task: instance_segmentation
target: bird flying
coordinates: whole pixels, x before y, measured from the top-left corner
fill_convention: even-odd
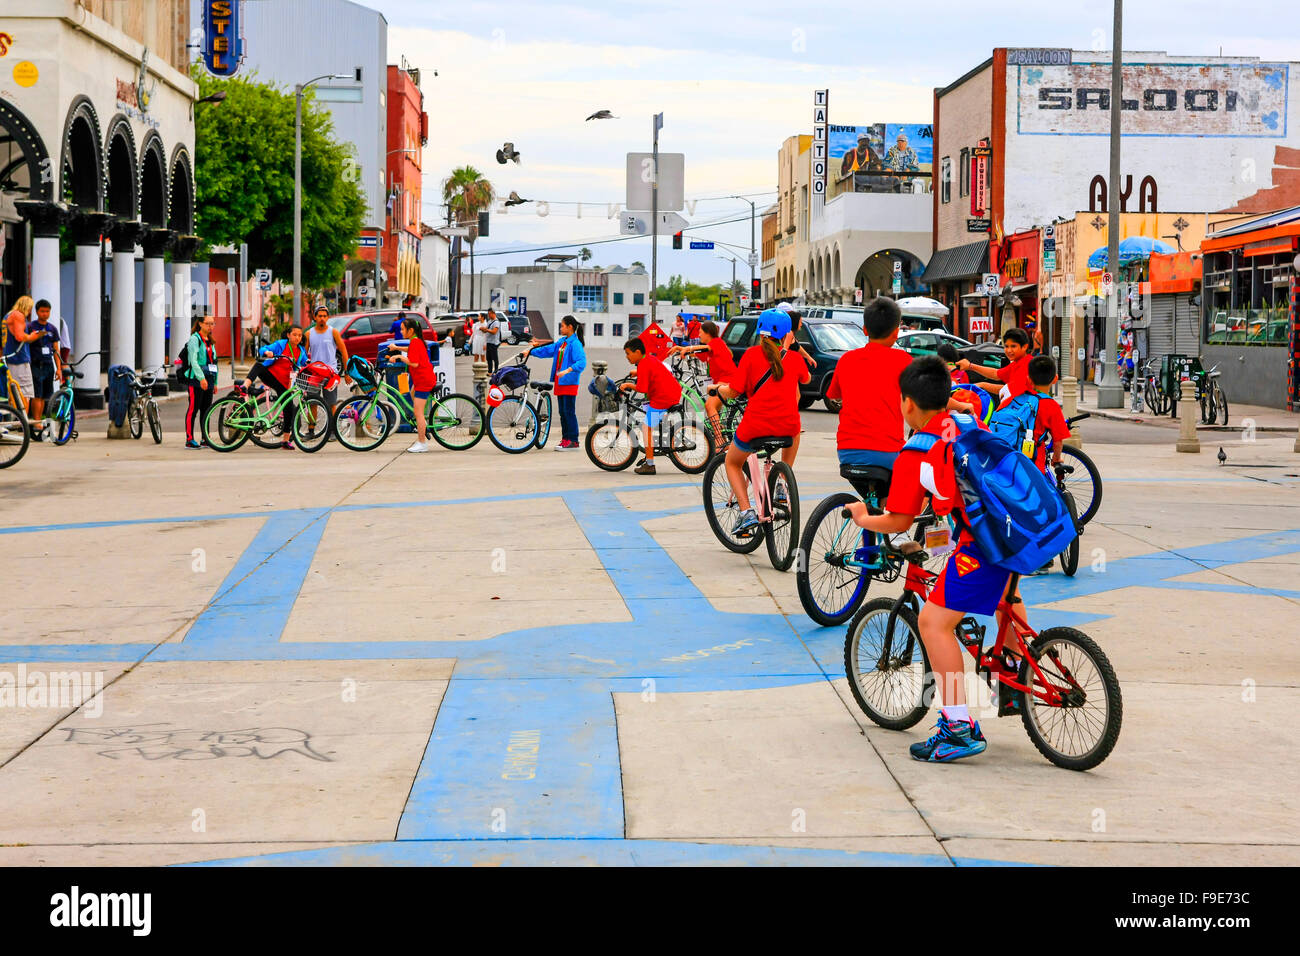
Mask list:
[[[508,199],[505,201],[504,205],[508,207],[530,202],[530,200],[520,197],[517,192],[512,190],[509,195]]]
[[[505,142],[502,148],[496,152],[496,158],[498,163],[504,165],[509,159],[518,164],[520,161],[520,153],[516,151],[512,142]]]
[[[602,109],[588,116],[585,121],[589,121],[599,119],[606,119],[619,118],[612,114],[610,110],[606,109]]]

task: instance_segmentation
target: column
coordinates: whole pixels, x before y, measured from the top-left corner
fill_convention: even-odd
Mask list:
[[[135,245],[143,230],[139,220],[118,220],[110,221],[107,231],[113,246],[113,268],[111,284],[111,311],[109,364],[135,368]]]
[[[75,387],[76,406],[81,408],[102,409],[105,405],[101,376],[102,362],[98,353],[101,346],[101,319],[102,297],[100,266],[100,235],[108,216],[102,212],[78,211],[72,221],[73,240],[75,244],[76,280],[73,343],[73,361],[87,355],[91,356],[78,368],[82,375]]]
[[[180,235],[173,240],[172,275],[172,307],[167,354],[172,362],[179,357],[182,349],[189,337],[191,320],[194,313],[194,306],[190,288],[192,258],[200,240],[198,236]]]
[[[31,226],[33,250],[31,269],[31,295],[37,301],[44,299],[51,303],[51,319],[57,326],[61,313],[61,298],[59,253],[61,225],[67,220],[68,209],[64,204],[34,200],[20,200],[14,204],[18,211]]]
[[[148,231],[143,238],[143,299],[141,337],[141,362],[143,370],[167,365],[165,337],[167,312],[169,303],[165,272],[164,253],[175,234],[170,230],[154,228]]]

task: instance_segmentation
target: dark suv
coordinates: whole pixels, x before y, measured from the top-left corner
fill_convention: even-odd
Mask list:
[[[865,345],[867,341],[859,316],[858,322],[848,321],[842,318],[805,318],[800,329],[796,334],[796,340],[816,361],[816,367],[811,370],[812,380],[801,388],[800,409],[807,408],[820,399],[828,410],[838,413],[841,403],[826,398],[826,392],[839,359],[844,353]],[[756,330],[758,315],[751,313],[733,317],[722,332],[722,339],[738,362],[745,351],[757,343]]]

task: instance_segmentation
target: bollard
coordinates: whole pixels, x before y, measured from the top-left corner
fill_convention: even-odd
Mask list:
[[[1062,412],[1066,419],[1074,417],[1078,412],[1078,399],[1079,385],[1078,380],[1073,377],[1067,377],[1060,380]],[[1071,436],[1063,443],[1076,448],[1082,448],[1082,441],[1080,435],[1081,424],[1075,424],[1071,430]]]
[[[608,362],[597,360],[592,362],[592,369],[594,378],[598,378],[607,374]],[[600,413],[600,404],[601,400],[599,396],[592,396],[590,423],[594,424]]]
[[[485,400],[485,396],[488,378],[487,363],[484,361],[474,361],[472,364],[472,376],[475,398],[481,405]]]
[[[107,431],[107,439],[132,439],[128,415],[123,421],[122,426],[115,426],[111,418],[108,418]]]
[[[1200,453],[1200,444],[1196,431],[1198,408],[1195,398],[1195,383],[1185,378],[1180,385],[1181,410],[1179,436],[1176,445],[1176,452]]]

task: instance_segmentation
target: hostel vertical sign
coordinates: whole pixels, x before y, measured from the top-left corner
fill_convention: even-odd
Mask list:
[[[241,8],[242,0],[204,0],[203,14],[204,24],[204,43],[202,53],[204,65],[211,74],[224,77],[234,76],[243,58],[243,45]]]
[[[814,90],[814,105],[811,176],[813,194],[824,198],[828,179],[827,137],[828,125],[829,90]]]

